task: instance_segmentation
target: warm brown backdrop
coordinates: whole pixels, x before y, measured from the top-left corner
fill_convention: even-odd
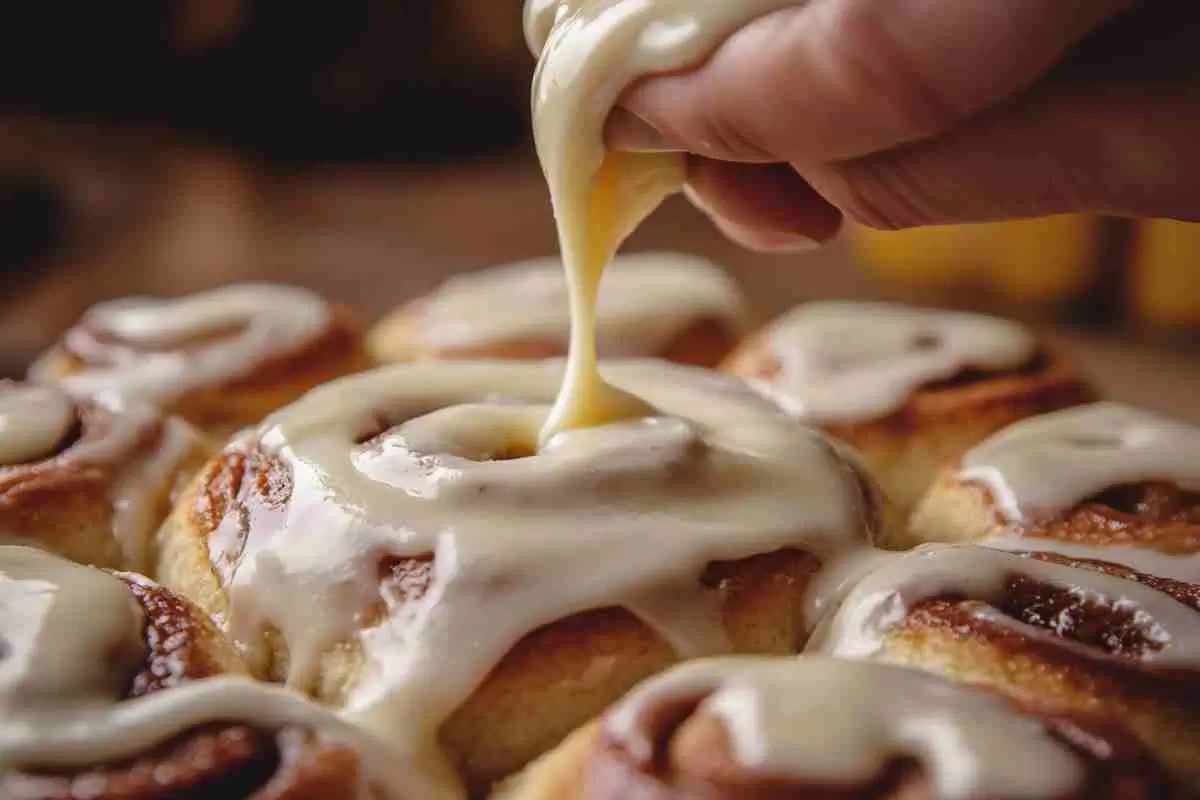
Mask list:
[[[297,282],[360,308],[368,320],[426,290],[452,272],[554,251],[553,227],[543,182],[528,154],[449,167],[411,166],[326,166],[276,174],[216,149],[183,147],[141,132],[115,140],[103,136],[66,165],[55,156],[71,215],[63,246],[44,254],[39,269],[9,277],[0,306],[0,370],[15,375],[92,301],[130,293],[175,294],[237,280],[266,279]],[[671,201],[629,244],[636,248],[672,247],[709,255],[735,272],[765,318],[797,302],[818,297],[858,297],[876,294],[840,242],[812,254],[773,257],[747,253],[727,242],[682,201]],[[1123,343],[1112,335],[1053,333],[1077,354],[1090,374],[1114,396],[1200,421],[1200,367],[1193,357],[1161,347]],[[26,155],[33,161],[54,150],[55,133],[42,130],[25,138],[39,144]]]

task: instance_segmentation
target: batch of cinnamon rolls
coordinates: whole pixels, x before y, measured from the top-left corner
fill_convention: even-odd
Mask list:
[[[1067,360],[1018,324],[981,316],[868,303],[811,302],[757,329],[736,284],[716,266],[684,254],[644,253],[619,259],[602,285],[597,334],[605,378],[655,409],[649,416],[537,439],[560,383],[569,327],[559,262],[533,262],[462,275],[393,313],[364,338],[352,313],[299,288],[245,284],[185,298],[116,300],[91,308],[21,382],[0,389],[0,797],[47,800],[179,797],[578,800],[698,798],[1200,798],[1200,428],[1100,400]]]

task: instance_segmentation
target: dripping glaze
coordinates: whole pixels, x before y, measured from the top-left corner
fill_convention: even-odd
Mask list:
[[[594,608],[623,607],[636,615],[685,658],[729,650],[719,614],[698,579],[707,565],[796,547],[824,559],[865,545],[868,511],[859,478],[835,448],[735,379],[708,371],[651,361],[606,363],[605,374],[617,386],[662,409],[662,415],[561,433],[539,451],[538,440],[563,374],[559,363],[449,362],[386,368],[324,385],[268,420],[251,442],[291,472],[292,490],[277,527],[247,538],[244,551],[209,554],[214,563],[226,563],[227,631],[242,647],[253,648],[265,629],[277,630],[289,646],[287,682],[296,687],[310,686],[325,653],[340,642],[359,642],[366,666],[345,700],[344,716],[400,743],[406,752],[428,752],[428,762],[453,793],[454,777],[435,751],[437,730],[521,638],[542,626]],[[360,621],[378,597],[380,559],[426,557],[434,555],[432,581],[422,598],[394,609],[375,627],[360,630]]]
[[[699,3],[688,0],[653,0],[649,2],[612,2],[608,0],[528,0],[525,9],[525,35],[538,61],[531,91],[535,143],[549,189],[569,288],[571,327],[568,363],[560,393],[541,437],[544,443],[560,432],[654,413],[645,403],[608,385],[596,367],[595,304],[602,273],[622,242],[665,198],[681,189],[687,176],[682,154],[609,152],[603,140],[603,128],[621,93],[639,77],[686,68],[701,63],[721,42],[746,23],[773,11],[802,4],[802,0],[747,0]]]

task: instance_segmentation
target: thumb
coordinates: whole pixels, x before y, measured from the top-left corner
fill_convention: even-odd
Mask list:
[[[1195,157],[1196,142],[1200,142],[1200,86],[1188,81],[1174,86],[1057,90],[990,113],[943,136],[859,159],[799,169],[813,189],[852,218],[871,227],[888,229],[961,222],[975,222],[1083,211],[1133,216],[1200,219],[1200,162]]]
[[[819,0],[761,17],[732,36],[701,67],[685,73],[650,77],[630,87],[606,129],[613,148],[684,150],[715,159],[748,162],[818,162],[847,159],[933,135],[1027,87],[1094,28],[1131,4],[1127,0]]]

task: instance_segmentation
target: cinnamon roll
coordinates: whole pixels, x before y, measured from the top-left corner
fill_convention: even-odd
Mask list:
[[[940,466],[957,460],[966,450],[1000,428],[1023,418],[1088,401],[1093,396],[1084,381],[1062,357],[1040,344],[1034,335],[1017,323],[981,315],[913,308],[880,303],[824,302],[799,306],[741,344],[721,368],[748,380],[797,416],[856,447],[900,511],[912,510]]]
[[[77,395],[104,398],[124,404],[145,403],[173,412],[221,440],[262,418],[316,385],[370,366],[355,322],[346,310],[333,307],[312,293],[297,287],[243,283],[176,299],[137,297],[106,302],[92,307],[30,371],[32,380],[59,383]]]
[[[566,280],[560,260],[546,258],[454,276],[426,297],[410,302],[382,320],[369,336],[370,350],[382,363],[480,358],[529,359],[560,357],[566,354],[570,327]],[[657,357],[684,364],[713,367],[728,353],[747,326],[746,304],[736,283],[717,266],[699,258],[679,253],[648,252],[619,256],[605,272],[597,307],[597,347],[602,357]]]
[[[249,681],[235,653],[204,614],[176,595],[134,574],[113,574],[75,564],[34,548],[0,546],[0,711],[0,796],[28,800],[118,799],[212,797],[270,800],[306,797],[401,797],[399,778],[388,768],[384,750],[376,743],[295,694]]]
[[[397,751],[418,754],[421,771],[452,796],[462,791],[457,775],[474,791],[523,766],[640,680],[680,658],[723,652],[792,653],[800,647],[804,589],[821,562],[867,543],[876,514],[860,473],[834,447],[731,377],[653,360],[608,363],[605,377],[658,409],[656,415],[557,435],[539,448],[537,440],[562,377],[557,363],[451,362],[392,367],[332,382],[273,415],[199,474],[163,528],[163,580],[198,600],[246,655],[255,673],[304,691],[391,740]]]
[[[943,469],[913,515],[907,538],[913,542],[947,542],[980,541],[991,546],[1036,550],[1043,543],[1072,556],[1110,560],[1119,553],[1122,561],[1134,560],[1138,569],[1166,577],[1200,582],[1200,568],[1188,556],[1200,548],[1200,428],[1114,403],[1097,403],[1025,420],[998,432]]]
[[[735,799],[805,798],[963,798],[1145,798],[1165,796],[1171,787],[1163,770],[1133,736],[1107,720],[1082,715],[1068,716],[902,667],[813,656],[794,659],[740,658],[710,659],[688,663],[641,684],[597,722],[582,729],[505,789],[508,800]]]
[[[167,515],[173,490],[200,467],[213,454],[200,435],[184,422],[141,407],[118,411],[99,402],[74,399],[56,387],[0,381],[0,538],[47,548],[76,561],[112,568],[147,570],[151,564],[152,535]]]
[[[1013,552],[978,546],[933,544],[906,553],[877,556],[860,581],[852,582],[837,610],[822,621],[810,644],[811,650],[838,656],[879,660],[926,669],[966,682],[990,686],[1011,694],[1034,697],[1047,708],[1062,712],[1103,713],[1132,731],[1189,791],[1188,797],[1200,790],[1200,595],[1196,582],[1148,573],[1125,562],[1120,547],[1106,560],[1084,559],[1045,548],[1035,553]],[[1195,555],[1179,559],[1180,576],[1189,564],[1195,577]]]

